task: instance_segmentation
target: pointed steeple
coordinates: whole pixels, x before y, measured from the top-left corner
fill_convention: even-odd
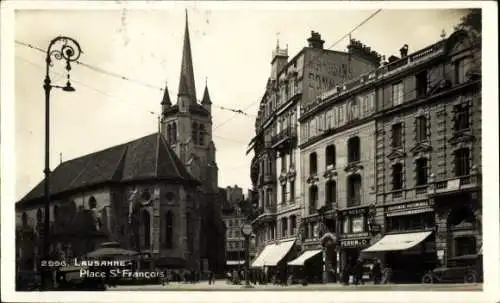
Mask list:
[[[166,82],[165,86],[164,93],[161,103],[161,105],[171,106],[172,104],[169,95],[168,86]]]
[[[208,105],[211,105],[212,103],[209,95],[207,83],[205,83],[205,87],[203,96],[201,104],[206,105],[204,104]]]
[[[186,95],[191,98],[191,102],[197,102],[194,76],[192,58],[190,40],[188,24],[188,18],[187,11],[186,9],[185,30],[181,67],[179,87],[179,91],[178,95]]]

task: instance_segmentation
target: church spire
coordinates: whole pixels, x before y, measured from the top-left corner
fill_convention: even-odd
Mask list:
[[[205,84],[205,87],[203,97],[201,103],[202,105],[206,104],[207,105],[211,105],[212,103],[209,95],[208,88],[207,84]]]
[[[162,97],[161,105],[171,106],[171,101],[169,95],[168,86],[167,82],[165,85],[163,99]]]
[[[185,30],[184,41],[182,57],[180,77],[179,88],[178,93],[188,95],[192,102],[197,102],[195,85],[191,49],[189,32],[188,23],[188,15],[186,9]]]

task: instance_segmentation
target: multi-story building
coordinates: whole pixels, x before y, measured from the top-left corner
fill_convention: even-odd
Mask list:
[[[337,244],[324,247],[324,272],[331,263],[337,262],[337,273],[347,267],[359,257],[377,256],[393,269],[395,280],[420,281],[424,272],[451,256],[477,253],[482,241],[480,183],[481,141],[480,45],[464,31],[457,31],[448,38],[409,55],[407,44],[400,49],[400,57],[392,56],[379,69],[347,82],[326,93],[327,97],[314,104],[303,106],[301,110],[301,166],[307,216],[304,220],[307,239],[321,239],[323,243]],[[323,241],[328,234],[333,241]],[[314,214],[319,212],[319,220]]]
[[[287,255],[293,255],[295,248],[301,248],[295,244],[304,210],[299,155],[298,145],[300,141],[298,130],[299,106],[314,103],[323,92],[348,79],[374,69],[378,66],[380,59],[376,54],[360,50],[360,47],[351,47],[348,52],[331,51],[323,48],[324,43],[319,33],[313,32],[308,40],[309,44],[289,61],[287,49],[281,49],[277,46],[271,61],[271,71],[256,119],[256,136],[251,142],[251,147],[255,152],[251,170],[252,183],[259,195],[258,206],[261,213],[252,223],[256,237],[257,250],[261,252],[252,263],[253,267],[273,267],[284,264]]]
[[[235,187],[227,186],[225,190],[226,194],[227,200],[231,205],[238,205],[238,203],[243,201],[244,199],[243,189],[239,187],[236,185],[233,186]]]

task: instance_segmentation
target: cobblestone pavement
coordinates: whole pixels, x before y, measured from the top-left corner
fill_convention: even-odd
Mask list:
[[[192,284],[178,283],[171,283],[163,285],[136,285],[130,286],[120,285],[116,287],[108,288],[108,291],[316,291],[320,290],[327,291],[392,291],[420,291],[424,290],[433,291],[482,291],[482,284],[416,284],[398,284],[376,285],[371,284],[361,285],[351,285],[347,286],[333,283],[327,284],[311,284],[306,286],[298,285],[285,286],[269,285],[252,285],[254,288],[245,288],[244,285],[235,285],[229,284],[224,280],[219,280],[213,285],[209,285],[207,281]]]

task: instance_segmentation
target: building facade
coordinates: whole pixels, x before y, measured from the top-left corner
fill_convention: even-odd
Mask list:
[[[252,267],[274,267],[283,265],[287,255],[291,256],[298,253],[302,239],[299,232],[303,216],[308,214],[305,210],[301,167],[299,146],[301,142],[298,124],[301,106],[313,104],[320,98],[321,94],[345,80],[374,69],[378,66],[380,58],[372,53],[359,51],[359,48],[353,47],[347,52],[332,51],[323,48],[324,42],[318,32],[312,32],[307,46],[291,59],[288,58],[288,51],[277,46],[271,61],[271,71],[256,119],[256,135],[249,148],[254,150],[255,154],[252,164],[251,175],[254,188],[259,195],[258,206],[260,214],[252,223],[256,237],[257,254]],[[283,256],[267,261],[259,257],[267,254],[262,253],[266,248],[282,251]],[[284,244],[287,248],[278,248]]]
[[[420,281],[425,271],[443,263],[450,257],[478,253],[482,244],[481,221],[481,115],[480,44],[463,31],[457,31],[448,38],[409,55],[407,44],[400,49],[400,57],[392,56],[378,69],[347,82],[324,94],[325,98],[315,103],[301,107],[301,171],[306,205],[305,230],[306,238],[324,243],[325,235],[332,234],[332,245],[324,249],[324,271],[328,271],[331,263],[337,262],[337,274],[360,258],[378,257],[395,271],[394,279],[401,281]],[[407,243],[407,247],[396,247],[397,243]]]

